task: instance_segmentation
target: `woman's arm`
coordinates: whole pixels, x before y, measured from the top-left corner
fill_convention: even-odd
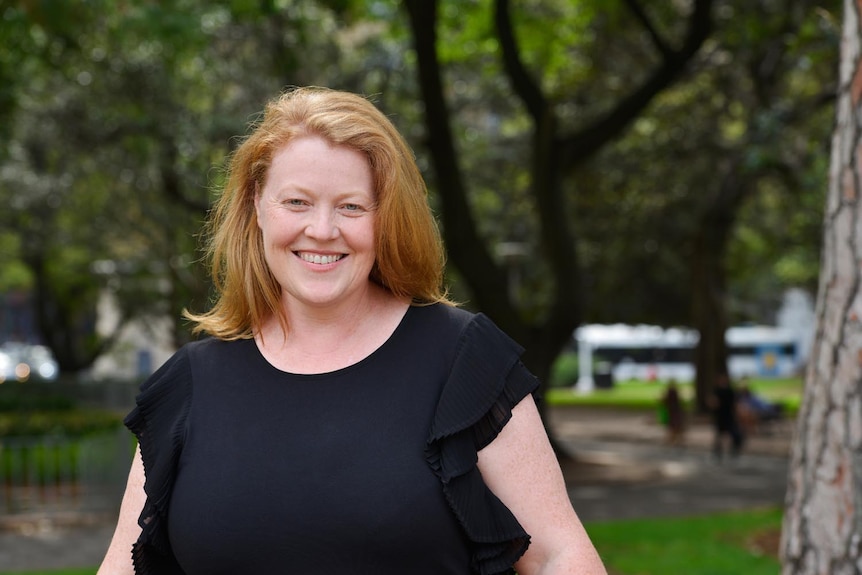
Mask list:
[[[513,409],[512,417],[494,441],[479,452],[478,466],[485,482],[494,494],[508,507],[531,537],[531,543],[526,553],[516,564],[517,573],[526,575],[606,575],[606,569],[571,504],[560,468],[532,397],[528,396]]]
[[[146,498],[144,490],[144,470],[139,447],[135,454],[128,477],[125,493],[121,504],[118,522],[106,555],[96,575],[133,575],[134,571],[131,554],[133,545],[139,537],[141,530],[138,524],[138,519],[143,508]]]

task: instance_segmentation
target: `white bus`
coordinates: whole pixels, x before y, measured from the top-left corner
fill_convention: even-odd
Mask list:
[[[579,377],[576,388],[580,391],[589,391],[596,387],[606,387],[615,382],[635,379],[691,381],[695,378],[694,349],[700,337],[696,330],[645,325],[605,325],[593,324],[579,327],[574,333],[579,355]],[[787,329],[760,325],[730,327],[725,334],[729,354],[728,369],[730,376],[735,379],[745,376],[768,377],[784,377],[796,375],[801,370],[803,362],[797,333]]]

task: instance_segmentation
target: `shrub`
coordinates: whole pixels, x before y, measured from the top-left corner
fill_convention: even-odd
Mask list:
[[[7,437],[38,436],[45,435],[62,435],[68,437],[78,437],[93,433],[115,429],[122,423],[122,417],[116,413],[103,410],[91,409],[71,409],[62,411],[46,410],[41,410],[0,413],[0,439]]]
[[[551,374],[549,380],[549,387],[570,387],[576,384],[579,374],[578,356],[574,353],[563,353],[555,361],[551,369]]]

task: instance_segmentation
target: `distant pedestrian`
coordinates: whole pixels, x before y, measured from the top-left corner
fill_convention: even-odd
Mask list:
[[[739,423],[737,409],[737,395],[726,374],[717,374],[715,386],[712,394],[710,404],[712,411],[715,435],[713,448],[715,456],[719,459],[723,458],[725,438],[730,439],[730,452],[732,456],[738,456],[743,446],[744,438]]]
[[[662,406],[664,417],[664,422],[668,430],[667,442],[673,445],[681,444],[684,440],[685,424],[685,415],[681,396],[675,380],[671,379],[668,383],[665,393],[662,398]]]

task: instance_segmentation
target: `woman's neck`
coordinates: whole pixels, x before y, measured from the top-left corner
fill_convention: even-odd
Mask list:
[[[352,365],[360,361],[375,351],[392,335],[409,307],[409,302],[398,298],[379,286],[374,285],[365,297],[348,305],[331,306],[324,308],[286,305],[287,327],[286,333],[277,317],[272,317],[265,324],[256,338],[258,346],[266,359],[277,368],[294,373],[323,373]]]

